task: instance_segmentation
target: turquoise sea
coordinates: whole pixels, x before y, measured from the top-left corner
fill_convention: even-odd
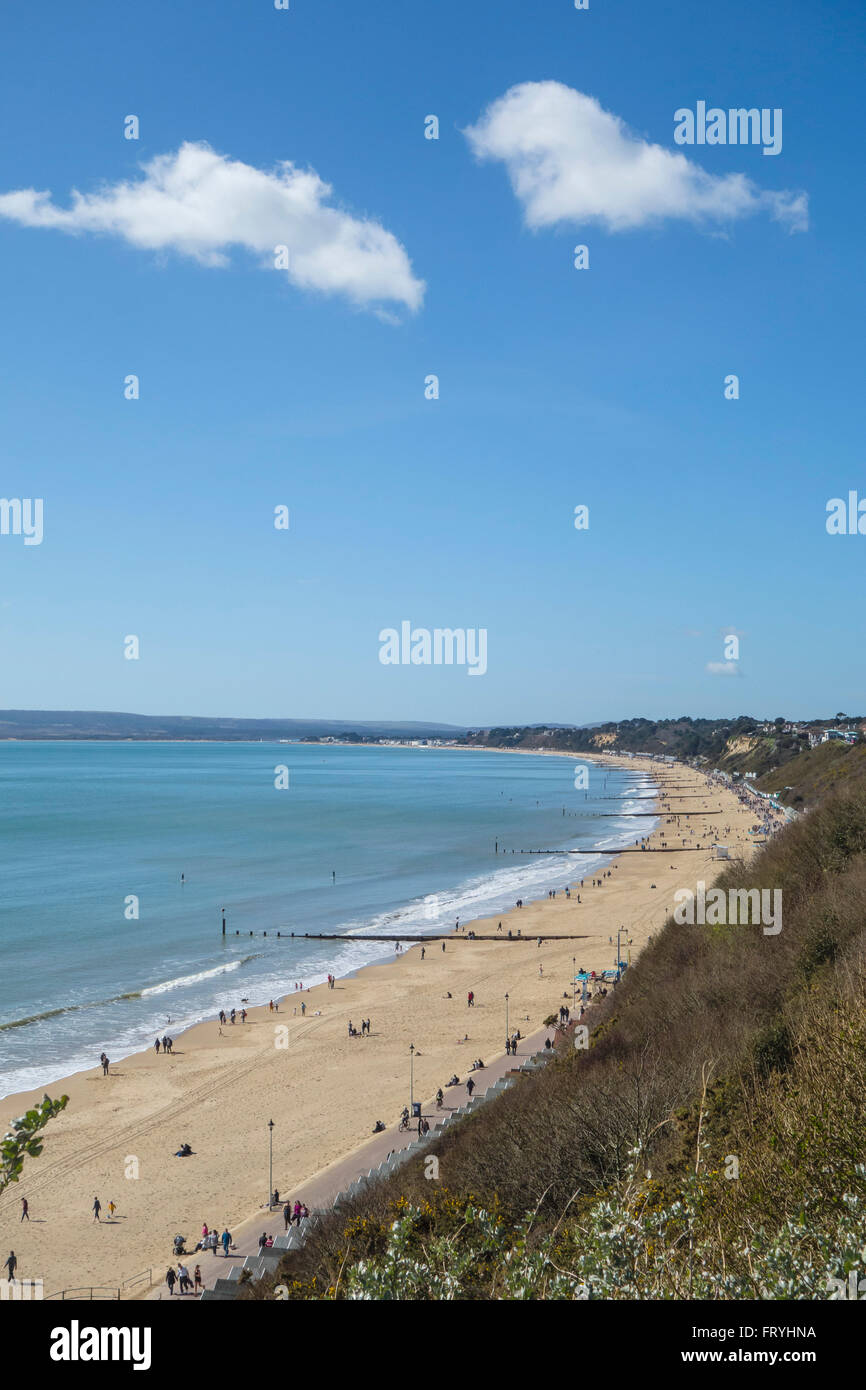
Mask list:
[[[644,773],[591,765],[588,791],[574,788],[578,759],[449,749],[252,743],[4,743],[0,744],[0,1094],[37,1087],[96,1062],[103,1048],[114,1061],[151,1043],[167,1026],[172,1033],[246,997],[253,1005],[288,992],[298,979],[309,985],[392,955],[391,947],[364,939],[375,932],[430,933],[531,900],[597,869],[611,850],[649,832],[655,818],[621,819],[622,811],[642,811],[647,803],[632,798],[652,785]],[[598,856],[519,856],[512,849],[594,847]],[[342,942],[315,942],[274,936],[276,932],[339,932]],[[286,788],[275,787],[280,765],[287,769]],[[227,916],[227,936],[221,937],[221,908]]]

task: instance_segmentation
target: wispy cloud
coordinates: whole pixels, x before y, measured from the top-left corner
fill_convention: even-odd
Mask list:
[[[161,154],[143,165],[139,179],[107,185],[88,195],[73,189],[69,208],[56,205],[50,192],[25,189],[0,194],[0,216],[27,227],[114,235],[141,249],[174,251],[213,268],[228,265],[231,248],[240,247],[255,254],[263,265],[273,266],[276,246],[286,246],[289,252],[289,267],[280,272],[299,288],[344,296],[356,305],[371,307],[389,302],[416,311],[423,301],[424,283],[414,276],[408,254],[395,236],[375,221],[358,218],[332,203],[332,188],[314,172],[283,161],[269,172],[219,154],[204,143],[187,143],[173,153]]]
[[[553,80],[518,84],[491,104],[476,124],[464,132],[477,158],[504,162],[515,194],[522,204],[527,225],[534,229],[564,224],[582,225],[596,220],[611,231],[624,231],[672,218],[717,225],[763,212],[795,232],[808,226],[806,193],[765,191],[743,174],[711,175],[678,152],[650,143],[633,133],[621,118],[604,110],[596,99]]]
[[[708,662],[705,669],[709,674],[717,676],[737,676],[741,673],[737,662],[733,661],[725,661],[723,662]]]

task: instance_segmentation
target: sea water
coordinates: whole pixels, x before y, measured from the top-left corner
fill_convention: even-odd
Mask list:
[[[590,765],[588,790],[574,786],[580,758],[419,747],[344,746],[291,743],[36,743],[0,742],[0,1095],[37,1087],[96,1063],[103,1049],[114,1061],[244,999],[255,1005],[370,963],[393,958],[394,945],[364,939],[376,934],[432,934],[530,901],[597,871],[616,847],[631,844],[654,827],[655,818],[622,819],[622,811],[645,811],[651,779],[631,769]],[[338,933],[340,941],[299,940],[303,932]],[[561,852],[576,846],[598,852],[574,857]],[[519,854],[527,849],[554,849],[554,855]]]

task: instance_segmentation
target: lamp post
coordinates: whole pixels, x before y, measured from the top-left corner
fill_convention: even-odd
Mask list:
[[[415,1053],[414,1042],[410,1046],[410,1115],[412,1111],[414,1100],[414,1057]]]
[[[620,978],[620,937],[622,928],[618,928],[617,935],[616,968],[616,974],[617,982]]]
[[[506,1038],[510,1037],[509,1026],[509,995],[506,991],[505,998],[506,1031]]]
[[[573,993],[572,1012],[575,1012],[576,1002],[576,957],[573,957]]]
[[[272,1205],[273,1183],[272,1179],[273,1173],[273,1137],[274,1123],[272,1119],[268,1121],[269,1137],[269,1172],[268,1209],[270,1212]]]

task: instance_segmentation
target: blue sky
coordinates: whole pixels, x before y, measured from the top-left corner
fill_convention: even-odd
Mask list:
[[[345,232],[372,220],[387,239],[395,297],[365,302],[367,265],[346,292],[328,286],[345,268],[328,250],[321,289],[294,284],[251,249],[228,245],[220,268],[171,245],[157,250],[109,232],[38,225],[0,214],[2,496],[45,499],[43,544],[0,535],[0,706],[251,716],[442,720],[466,724],[698,714],[806,715],[866,708],[856,613],[866,536],[827,536],[826,501],[866,487],[862,456],[862,74],[866,17],[855,3],[688,4],[524,2],[295,0],[287,13],[264,1],[5,9],[0,29],[0,196],[45,189],[53,209],[145,177],[141,167],[190,143],[270,176],[282,160],[317,174]],[[749,216],[643,216],[625,231],[588,212],[537,226],[502,157],[476,158],[465,133],[516,86],[533,96],[543,85],[567,106],[581,92],[628,126],[629,138],[682,155],[714,181],[745,174],[758,208]],[[458,667],[381,665],[378,632],[408,619],[418,627],[486,628],[489,670],[477,679]],[[759,146],[676,147],[673,112],[696,104],[783,109],[783,152],[767,158]],[[806,194],[809,226],[798,230],[771,215],[772,194]],[[742,634],[736,675],[710,675],[728,631]],[[606,199],[637,199],[615,162],[603,171]],[[502,110],[503,140],[523,139],[525,109]],[[290,531],[273,529],[275,505],[291,508]],[[573,269],[575,244],[590,246],[590,269]],[[574,506],[590,506],[589,531],[573,529]],[[140,660],[123,659],[125,635],[140,636]],[[740,400],[723,399],[726,374],[740,376]],[[140,376],[141,399],[124,400],[126,374]],[[440,140],[424,140],[424,117],[439,116]],[[123,139],[126,115],[140,117],[140,139]],[[425,400],[424,377],[439,375],[440,399]]]

